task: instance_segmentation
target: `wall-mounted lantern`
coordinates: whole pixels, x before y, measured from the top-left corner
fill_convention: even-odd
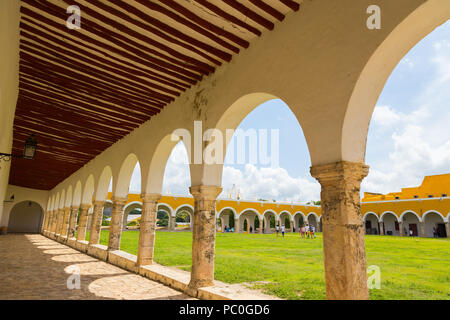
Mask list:
[[[27,139],[25,143],[24,148],[23,155],[16,155],[12,154],[0,153],[0,160],[6,161],[10,161],[13,157],[26,159],[33,160],[35,156],[37,148],[37,141],[33,133]]]

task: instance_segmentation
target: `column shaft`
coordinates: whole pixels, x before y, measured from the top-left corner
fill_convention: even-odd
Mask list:
[[[222,188],[215,186],[195,186],[190,188],[190,192],[194,197],[195,202],[193,239],[192,250],[192,262],[191,279],[189,285],[190,288],[195,289],[207,286],[212,286],[214,283],[214,265],[216,218],[216,212],[215,207],[216,203],[216,199],[222,190]]]
[[[123,209],[126,203],[127,198],[113,197],[112,202],[113,200],[112,214],[110,228],[109,240],[108,245],[108,250],[120,250],[120,243],[122,230],[123,218]]]
[[[75,236],[76,226],[78,215],[79,207],[72,207],[71,210],[69,222],[68,231],[68,238],[72,238]]]
[[[58,211],[58,215],[56,225],[56,229],[55,233],[57,234],[61,234],[62,225],[64,216],[64,211],[63,209],[59,209]]]
[[[64,214],[63,219],[61,232],[61,236],[62,236],[66,237],[68,233],[68,229],[70,214],[70,210],[72,210],[68,207],[64,208]]]
[[[446,230],[446,234],[447,238],[450,238],[450,221],[446,223],[445,222]]]
[[[78,230],[77,231],[77,240],[80,241],[84,241],[86,237],[87,221],[88,209],[89,211],[90,205],[88,204],[82,204],[80,207]]]
[[[99,243],[103,214],[104,205],[105,201],[94,201],[94,206],[90,231],[90,236],[89,243],[90,245],[97,244]]]
[[[234,231],[235,233],[239,233],[240,232],[239,219],[235,219],[234,221],[235,221],[234,227]]]
[[[384,235],[384,227],[383,222],[379,222],[379,225],[380,235]]]
[[[311,167],[311,175],[317,179],[321,185],[322,218],[326,293],[327,299],[344,300],[368,299],[366,260],[364,238],[365,231],[360,211],[360,184],[362,180],[368,173],[368,166],[361,163],[343,162]]]
[[[258,230],[259,234],[262,234],[263,226],[263,219],[259,219],[259,232]]]
[[[424,222],[419,222],[420,231],[419,229],[420,234],[418,236],[422,237],[426,237],[426,233],[425,224]]]
[[[139,240],[137,260],[137,265],[140,266],[145,265],[149,265],[153,264],[154,250],[155,236],[157,213],[157,205],[158,201],[162,196],[159,194],[144,194],[140,196],[143,201],[142,213],[141,218]]]

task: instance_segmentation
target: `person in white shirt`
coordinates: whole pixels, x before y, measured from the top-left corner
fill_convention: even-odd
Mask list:
[[[306,225],[305,228],[305,232],[308,239],[310,235],[310,234],[309,230],[310,232],[309,225]]]
[[[283,224],[281,227],[282,236],[284,237],[285,231],[285,227]]]
[[[312,225],[310,228],[311,238],[315,238],[315,227]]]
[[[276,232],[278,238],[279,230],[279,225],[276,226]]]

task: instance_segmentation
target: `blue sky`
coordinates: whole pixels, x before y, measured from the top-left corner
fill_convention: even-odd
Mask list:
[[[391,75],[377,103],[369,130],[367,149],[366,162],[371,168],[369,175],[363,182],[361,190],[386,193],[396,191],[403,187],[419,185],[424,175],[450,173],[450,21],[434,31],[413,48],[401,61]],[[287,105],[279,100],[272,100],[258,107],[245,118],[238,128],[245,129],[279,129],[279,168],[271,168],[254,165],[233,165],[225,164],[223,182],[224,194],[235,184],[240,191],[241,197],[248,199],[261,198],[304,202],[320,199],[320,185],[309,175],[310,160],[305,139],[299,124]],[[180,143],[173,151],[166,168],[163,189],[163,193],[187,194],[190,183],[186,152]],[[130,192],[140,192],[140,174],[138,168],[133,175]]]

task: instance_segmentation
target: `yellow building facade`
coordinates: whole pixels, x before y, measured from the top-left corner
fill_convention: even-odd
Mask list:
[[[432,176],[426,176],[419,187],[402,188],[401,192],[395,192],[387,194],[365,193],[361,203],[361,210],[367,234],[431,237],[450,237],[449,219],[450,207],[450,173]],[[269,233],[274,232],[275,225],[285,225],[290,232],[298,231],[301,226],[305,224],[313,225],[317,231],[321,231],[321,219],[322,211],[320,206],[278,202],[238,200],[232,199],[217,199],[216,204],[219,231],[229,229],[232,225],[235,232],[246,232]],[[187,196],[163,195],[158,203],[158,209],[167,212],[169,219],[169,229],[174,229],[176,215],[181,212],[188,212],[192,228],[194,205],[194,198]],[[142,206],[142,201],[139,194],[129,194],[127,203],[125,207],[125,220],[129,212]],[[109,192],[108,196],[109,202],[112,196]]]

